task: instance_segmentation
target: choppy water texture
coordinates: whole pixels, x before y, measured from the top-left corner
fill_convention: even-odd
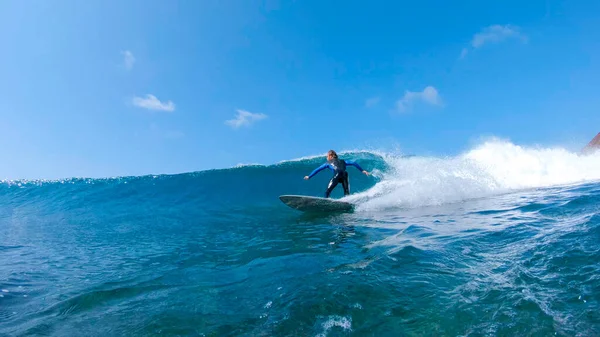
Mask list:
[[[403,157],[380,153],[356,152],[345,154],[375,174],[369,178],[350,167],[352,196],[346,198],[358,205],[354,213],[309,216],[286,207],[276,198],[281,194],[322,195],[330,174],[325,171],[308,182],[301,178],[323,161],[322,157],[296,160],[269,166],[250,166],[177,175],[102,179],[73,179],[53,182],[13,181],[0,183],[0,336],[150,336],[555,336],[600,336],[600,155],[581,156],[557,149],[524,149],[509,143],[490,142],[454,158]],[[342,196],[339,187],[332,197]]]

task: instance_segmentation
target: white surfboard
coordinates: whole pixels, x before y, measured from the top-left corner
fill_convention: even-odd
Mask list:
[[[298,195],[279,195],[280,200],[288,206],[297,210],[305,212],[328,212],[349,211],[353,210],[354,206],[353,204],[346,202],[329,198]]]

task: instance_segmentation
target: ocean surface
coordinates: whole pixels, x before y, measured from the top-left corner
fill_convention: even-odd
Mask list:
[[[307,182],[302,178],[325,160],[323,156],[291,160],[271,165],[243,165],[232,168],[172,175],[43,181],[4,181],[0,183],[0,336],[556,336],[600,336],[600,154],[585,156],[559,149],[524,148],[504,141],[488,141],[456,157],[441,158],[398,155],[380,152],[358,151],[343,153],[341,157],[356,160],[374,175],[366,176],[350,166],[351,196],[344,198],[356,204],[354,212],[334,214],[303,214],[284,205],[277,197],[285,193],[322,196],[331,173],[326,170]],[[342,198],[341,185],[331,196]]]

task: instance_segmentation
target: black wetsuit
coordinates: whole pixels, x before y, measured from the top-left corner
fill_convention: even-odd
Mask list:
[[[320,171],[326,168],[330,168],[334,174],[329,183],[325,193],[325,197],[328,198],[333,190],[337,185],[338,183],[342,184],[344,191],[344,195],[349,195],[349,184],[348,173],[345,166],[350,165],[354,166],[362,172],[363,170],[356,162],[348,160],[333,159],[315,169],[309,176],[310,178]]]

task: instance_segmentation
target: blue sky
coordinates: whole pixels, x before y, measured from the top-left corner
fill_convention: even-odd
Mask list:
[[[232,166],[241,163],[269,163],[333,150],[399,147],[404,154],[453,155],[469,149],[482,137],[497,136],[521,145],[565,146],[577,150],[600,131],[600,38],[600,3],[596,1],[500,1],[496,2],[390,1],[126,1],[0,1],[0,113],[1,179],[32,178],[89,177],[183,172]]]

